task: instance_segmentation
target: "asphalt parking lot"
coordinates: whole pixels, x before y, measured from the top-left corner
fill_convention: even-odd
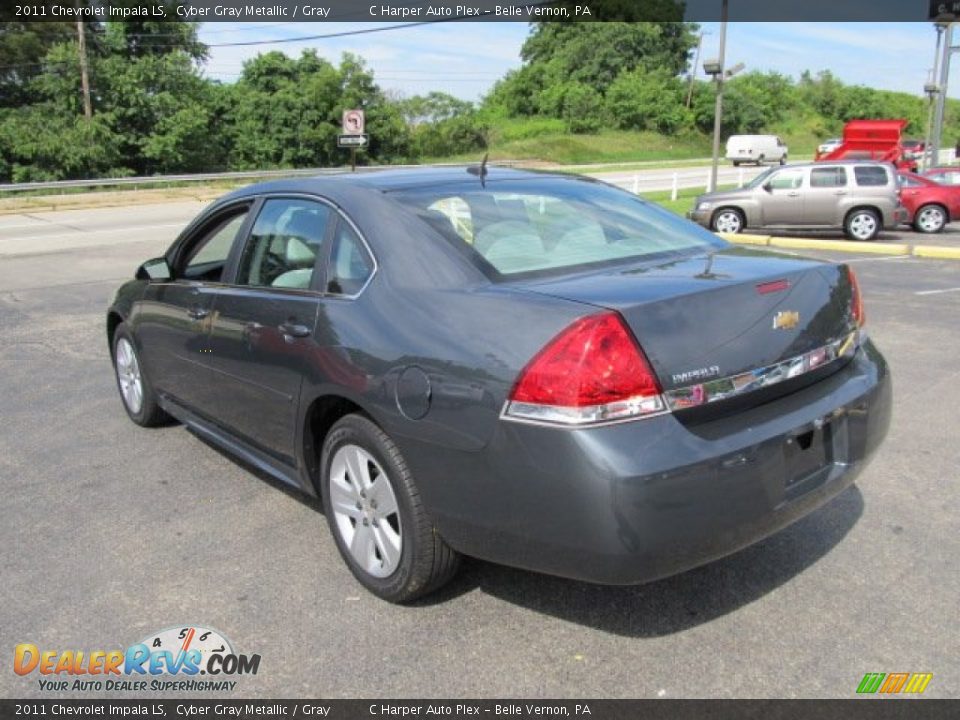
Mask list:
[[[926,697],[960,697],[956,626],[960,595],[960,537],[957,520],[960,409],[960,262],[803,251],[856,266],[867,305],[867,327],[893,367],[895,414],[888,441],[855,486],[818,512],[759,544],[711,565],[642,587],[602,588],[468,560],[455,581],[441,593],[414,607],[391,607],[362,590],[342,564],[317,504],[257,475],[180,427],[141,430],[126,419],[114,383],[105,341],[103,313],[113,289],[142,261],[163,251],[177,228],[150,228],[150,210],[112,210],[111,221],[142,229],[71,237],[72,219],[56,218],[57,227],[36,231],[33,220],[0,218],[0,391],[3,412],[0,454],[3,500],[0,504],[0,645],[9,658],[17,642],[53,649],[109,650],[129,645],[164,627],[196,623],[221,630],[239,651],[263,656],[258,675],[242,678],[233,696],[250,697],[852,697],[865,672],[932,672]],[[41,691],[35,676],[20,678],[7,667],[0,673],[0,697],[75,696]]]

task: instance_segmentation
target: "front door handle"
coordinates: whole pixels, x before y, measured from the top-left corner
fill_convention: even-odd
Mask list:
[[[801,194],[798,192],[791,192],[787,194],[790,197],[797,197]]]
[[[194,320],[201,320],[205,318],[210,314],[210,309],[204,308],[197,306],[195,306],[188,309],[187,313],[190,318]]]
[[[311,332],[310,328],[302,324],[288,323],[279,324],[278,328],[283,335],[291,337],[296,337],[300,338],[309,336]]]
[[[843,190],[839,190],[834,192],[834,194],[840,196],[847,195],[848,193],[847,191]]]

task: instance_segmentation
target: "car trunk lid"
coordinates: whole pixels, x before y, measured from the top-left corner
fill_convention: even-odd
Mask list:
[[[738,379],[741,384],[755,377],[760,385],[774,384],[759,380],[762,369],[796,376],[828,363],[847,350],[857,326],[851,311],[852,287],[845,267],[738,248],[718,252],[548,279],[526,280],[523,289],[620,312],[641,345],[666,392],[720,379]],[[801,369],[787,362],[810,356]]]

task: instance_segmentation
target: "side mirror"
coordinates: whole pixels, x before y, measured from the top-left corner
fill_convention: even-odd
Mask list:
[[[135,277],[140,280],[165,281],[173,278],[172,270],[164,257],[147,260],[137,270]]]
[[[767,182],[762,185],[763,190],[767,192],[768,193],[772,193],[772,188],[773,190],[771,183]]]

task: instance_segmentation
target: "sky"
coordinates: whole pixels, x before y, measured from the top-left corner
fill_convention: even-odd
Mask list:
[[[259,53],[277,49],[295,57],[305,48],[315,48],[319,55],[337,63],[342,52],[352,52],[366,59],[381,87],[405,97],[439,90],[467,100],[479,100],[506,71],[520,66],[519,52],[530,26],[520,22],[444,23],[401,28],[344,37],[246,46],[215,47],[222,43],[289,39],[304,36],[388,27],[391,23],[208,23],[201,26],[199,39],[212,46],[205,74],[230,83],[238,78],[244,61]],[[730,23],[727,30],[727,68],[742,61],[748,70],[775,71],[797,78],[803,70],[828,70],[845,83],[921,94],[933,64],[937,36],[932,23]],[[699,73],[702,78],[702,59],[717,56],[720,23],[703,23],[704,44]],[[955,98],[960,85],[952,81],[949,95]]]

